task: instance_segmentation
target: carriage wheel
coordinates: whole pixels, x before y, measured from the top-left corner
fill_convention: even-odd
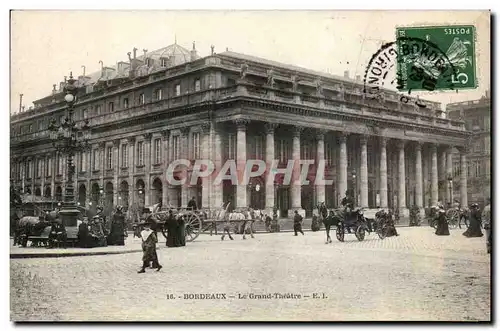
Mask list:
[[[344,229],[342,224],[340,222],[337,226],[336,231],[336,236],[339,241],[344,242]]]
[[[359,241],[363,241],[365,237],[365,230],[363,225],[359,225],[357,229],[355,235],[358,240]]]
[[[193,213],[188,213],[183,216],[185,219],[185,234],[186,240],[187,242],[191,242],[195,240],[199,235],[201,231],[202,227],[202,222],[200,218],[197,214]]]

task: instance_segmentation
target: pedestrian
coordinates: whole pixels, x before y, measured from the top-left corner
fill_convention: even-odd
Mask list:
[[[166,225],[167,231],[166,246],[169,247],[179,247],[175,244],[179,243],[177,238],[178,234],[178,222],[171,209],[168,211],[168,215],[167,217],[165,227]]]
[[[469,226],[467,230],[463,233],[463,235],[470,238],[471,237],[482,237],[483,235],[482,231],[481,230],[481,212],[478,204],[477,203],[473,203],[470,207],[470,217]]]
[[[158,241],[157,237],[155,233],[151,228],[151,223],[152,222],[148,221],[144,223],[144,229],[141,233],[143,256],[142,260],[143,262],[142,268],[137,273],[145,273],[145,268],[149,266],[152,261],[152,268],[157,268],[157,271],[160,271],[162,267],[159,263],[157,254],[156,249],[156,244]]]
[[[231,227],[231,221],[230,223],[229,218],[226,218],[226,221],[223,226],[223,235],[221,236],[221,240],[224,240],[225,236],[226,232],[231,240],[235,240],[234,239],[231,235],[230,231]]]
[[[78,246],[82,248],[86,248],[90,247],[89,236],[89,230],[88,217],[84,217],[81,224],[80,225],[79,224],[77,238],[78,236]]]
[[[492,233],[491,218],[491,208],[490,204],[491,202],[489,197],[487,200],[487,204],[484,208],[482,214],[483,228],[485,229],[487,241],[487,253],[490,254],[491,252],[491,242],[492,238],[491,237]]]
[[[302,230],[302,223],[303,219],[301,215],[300,214],[299,215],[297,210],[295,210],[294,221],[294,230],[295,234],[293,235],[297,236],[299,231],[303,236],[304,234],[304,232]]]
[[[441,236],[446,235],[450,235],[449,230],[448,223],[446,218],[446,214],[444,209],[440,208],[437,213],[437,223],[436,230],[435,234]]]
[[[116,212],[113,214],[112,219],[110,235],[108,237],[108,244],[111,245],[121,245],[121,246],[125,245],[124,240],[125,234],[125,216],[122,211],[122,206],[116,206]]]

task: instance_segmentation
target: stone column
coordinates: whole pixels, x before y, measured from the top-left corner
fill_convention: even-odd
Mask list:
[[[104,189],[104,174],[106,170],[106,164],[105,146],[106,146],[105,142],[100,142],[99,144],[100,166],[99,176],[100,188]]]
[[[122,204],[122,202],[117,198],[120,196],[119,193],[120,187],[118,178],[119,172],[119,155],[120,141],[121,140],[117,139],[113,141],[113,156],[112,165],[114,169],[113,176],[114,174],[114,182],[113,187],[114,185],[113,200],[113,206],[117,206]]]
[[[430,194],[429,187],[429,159],[428,154],[426,149],[422,150],[423,176],[422,174],[423,182],[423,207],[429,207],[429,202],[428,195]]]
[[[439,166],[438,173],[438,181],[442,184],[439,189],[439,198],[446,207],[447,198],[447,194],[446,190],[447,186],[446,181],[447,183],[446,164],[447,159],[446,154],[446,149],[442,147],[438,157],[438,163],[439,161],[438,168]]]
[[[347,167],[348,163],[347,158],[347,134],[342,134],[339,139],[340,146],[339,150],[340,154],[339,163],[339,169],[338,192],[339,196],[338,197],[338,205],[340,205],[341,201],[345,194],[347,190]]]
[[[360,196],[360,206],[364,208],[368,208],[368,175],[367,152],[367,136],[362,136],[360,140],[361,149],[360,168],[360,187],[361,191]]]
[[[168,205],[169,201],[168,200],[168,193],[169,187],[167,177],[167,171],[169,164],[170,160],[168,152],[169,152],[169,138],[170,132],[167,130],[163,131],[162,132],[162,139],[163,145],[162,158],[163,170],[162,193],[162,209],[165,209]]]
[[[463,208],[467,207],[468,203],[467,188],[467,158],[466,160],[467,149],[465,148],[460,150],[460,165],[461,169],[460,176],[460,201],[462,208]]]
[[[51,196],[54,201],[55,199],[55,178],[57,173],[56,168],[57,164],[56,160],[57,156],[56,152],[53,152],[51,156],[52,161],[51,162]],[[24,175],[23,177],[23,191],[24,189]],[[24,167],[23,165],[23,169],[24,171]]]
[[[214,138],[213,145],[213,153],[211,159],[213,160],[215,169],[214,174],[215,174],[214,179],[218,176],[220,171],[222,167],[222,144],[221,133],[214,124],[211,129]],[[225,207],[227,204],[227,202],[223,201],[223,188],[222,183],[215,185],[215,182],[212,188],[213,195],[212,202],[212,207],[216,209],[224,205]]]
[[[244,119],[238,119],[234,121],[237,127],[237,163],[238,181],[237,185],[236,196],[236,208],[247,208],[247,185],[242,185],[243,175],[245,170],[246,160],[246,127],[249,121]]]
[[[416,205],[419,209],[420,216],[424,216],[425,214],[423,202],[423,189],[422,184],[423,186],[422,171],[422,146],[420,142],[417,142],[415,146],[415,156],[416,156],[415,160],[416,164],[415,171],[415,180],[416,184],[415,189],[416,198],[415,196]]]
[[[387,169],[387,140],[385,137],[381,137],[380,142],[380,163],[379,167],[380,171],[380,208],[388,208],[388,204]]]
[[[434,143],[431,146],[431,206],[436,206],[438,201],[438,175],[437,154],[437,147]]]
[[[294,161],[294,165],[290,187],[291,195],[291,208],[288,212],[288,217],[293,218],[295,210],[297,210],[299,214],[305,217],[305,211],[306,210],[302,209],[301,200],[300,172],[301,172],[299,161],[300,161],[300,134],[304,127],[295,126],[293,133],[293,141],[292,158]]]
[[[45,181],[46,177],[45,175],[46,159],[46,155],[42,155],[40,156],[41,168],[41,196],[44,197],[45,193]],[[77,190],[77,188],[75,185],[75,189]],[[76,174],[75,177],[76,178],[77,178]]]
[[[409,212],[406,205],[406,184],[405,161],[405,141],[398,141],[399,160],[398,158],[398,182],[399,186],[398,191],[399,195],[398,196],[398,204],[399,214],[400,218],[409,216]]]
[[[275,143],[274,134],[277,124],[271,123],[266,123],[265,127],[266,131],[266,168],[268,171],[271,169],[273,162],[275,158]],[[266,203],[265,207],[267,215],[272,215],[275,204],[275,197],[274,176],[272,179],[266,182],[265,195],[266,193]]]
[[[449,146],[447,152],[446,157],[446,197],[447,197],[446,201],[452,203],[453,203],[453,179],[451,183],[448,179],[448,177],[454,178],[453,177],[453,157],[452,152],[453,146]]]
[[[324,162],[326,168],[325,153],[325,145],[324,136],[326,132],[326,130],[320,130],[317,134],[317,154],[316,167],[318,167],[319,163],[320,162]],[[316,201],[317,203],[326,202],[325,185],[324,183],[317,183],[316,188]],[[325,175],[323,172],[323,177],[324,179]]]
[[[129,193],[129,210],[133,207],[135,200],[136,188],[134,180],[135,164],[135,144],[136,138],[134,137],[129,137],[128,140],[129,153],[128,158],[129,156],[128,167],[128,171]]]
[[[211,124],[208,122],[201,124],[201,131],[200,135],[201,143],[201,157],[206,160],[210,160],[210,130]],[[201,208],[210,208],[211,204],[211,196],[212,180],[211,175],[209,176],[202,177],[202,199]]]
[[[145,206],[150,206],[151,196],[152,192],[151,187],[151,180],[150,176],[151,166],[151,147],[152,133],[147,133],[145,134],[144,135],[144,145],[145,177],[145,190],[144,194],[145,200]]]
[[[181,208],[187,208],[187,204],[191,197],[189,196],[190,190],[189,178],[187,178],[187,168],[184,166],[182,166],[182,170],[181,179],[186,178],[186,182],[182,185],[181,190]],[[180,151],[180,157],[183,159],[190,159],[188,154],[189,148],[189,139],[190,127],[184,127],[180,129],[181,131],[180,142],[181,146]]]

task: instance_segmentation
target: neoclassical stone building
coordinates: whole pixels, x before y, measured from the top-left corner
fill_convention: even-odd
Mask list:
[[[176,44],[136,57],[136,50],[128,54],[129,60],[112,67],[103,66],[99,73],[78,76],[79,92],[75,112],[76,120],[90,119],[92,129],[92,150],[76,156],[76,195],[81,205],[95,205],[101,198],[108,208],[118,204],[126,206],[149,205],[162,201],[164,206],[186,206],[189,199],[194,196],[202,208],[217,208],[230,201],[231,207],[278,208],[283,216],[291,216],[291,210],[299,210],[307,215],[311,214],[316,203],[323,201],[330,207],[337,207],[347,188],[355,191],[357,204],[364,207],[391,207],[406,215],[410,206],[426,207],[447,198],[448,191],[439,190],[438,184],[451,166],[451,149],[463,151],[468,135],[463,122],[442,118],[439,113],[439,104],[421,100],[426,108],[417,107],[413,101],[402,103],[398,93],[386,91],[383,101],[366,98],[360,78],[352,79],[347,73],[340,77],[228,51],[199,58],[194,46],[190,52]],[[51,95],[34,102],[34,107],[11,117],[11,179],[29,193],[62,199],[65,171],[64,157],[55,153],[48,138],[47,127],[51,119],[62,120],[66,110],[62,92],[65,82],[61,82],[58,89],[55,84]],[[282,175],[277,175],[274,181],[266,183],[265,175],[252,179],[248,185],[232,185],[228,180],[215,187],[212,177],[199,180],[196,185],[173,186],[166,181],[166,171],[170,161],[183,158],[190,160],[205,158],[213,161],[217,171],[227,159],[234,159],[240,167],[247,159],[278,160],[284,169],[288,161],[300,159],[325,160],[325,179],[333,181],[331,185],[314,185],[318,161],[309,170],[310,186],[284,185]],[[460,179],[461,201],[466,205],[467,193],[467,171],[462,171]],[[188,177],[193,167],[177,167],[174,178]],[[466,167],[465,153],[460,156],[461,167]],[[295,176],[301,170],[295,167]]]

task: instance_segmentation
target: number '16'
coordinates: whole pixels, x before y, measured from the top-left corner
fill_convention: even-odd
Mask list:
[[[465,73],[460,73],[457,75],[453,75],[452,78],[452,83],[460,83],[464,85],[465,84],[468,82],[468,75]]]

